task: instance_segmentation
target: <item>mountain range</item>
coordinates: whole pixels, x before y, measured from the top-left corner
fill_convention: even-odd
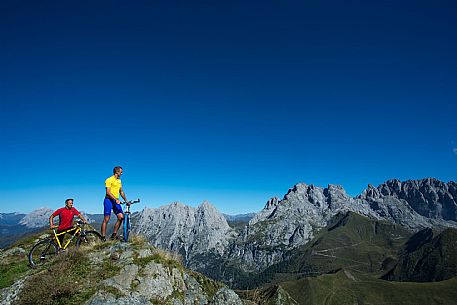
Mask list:
[[[389,180],[377,187],[369,185],[359,196],[350,197],[340,185],[329,185],[325,188],[299,183],[290,188],[282,199],[275,197],[268,200],[263,209],[253,215],[239,215],[232,217],[222,214],[207,201],[195,208],[177,202],[157,208],[147,208],[133,214],[132,220],[134,233],[148,241],[154,248],[167,250],[181,258],[185,267],[204,274],[212,279],[222,281],[237,292],[245,304],[374,304],[383,303],[408,304],[451,304],[456,298],[453,287],[457,279],[457,255],[455,251],[457,243],[457,188],[455,182],[444,183],[436,179],[428,179],[403,181]],[[35,215],[0,214],[0,225],[28,227],[39,226],[38,222],[27,221]],[[100,215],[86,215],[96,224]],[[38,215],[46,214],[45,210],[39,210]]]
[[[145,236],[152,245],[178,253],[182,256],[187,266],[199,271],[211,270],[211,276],[229,282],[238,282],[236,277],[242,274],[259,273],[271,266],[284,260],[289,252],[308,243],[340,213],[352,212],[375,220],[382,220],[396,225],[406,231],[412,232],[429,227],[441,230],[447,227],[457,227],[456,210],[457,186],[455,182],[444,183],[436,179],[426,179],[405,181],[389,180],[375,188],[370,185],[358,196],[350,197],[340,185],[329,185],[325,188],[300,183],[293,186],[282,199],[274,198],[268,200],[263,210],[259,211],[245,226],[231,227],[223,216],[209,203],[205,202],[196,208],[177,203],[155,209],[147,208],[133,216],[134,231]]]

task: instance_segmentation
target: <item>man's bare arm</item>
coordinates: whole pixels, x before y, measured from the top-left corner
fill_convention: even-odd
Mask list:
[[[53,229],[54,228],[58,226],[54,225],[53,220],[55,216],[53,215],[51,215],[49,219],[50,225],[50,229]]]
[[[125,202],[129,202],[128,201],[126,197],[124,192],[123,191],[122,186],[120,189],[120,194],[122,198],[123,198]]]
[[[87,220],[86,220],[82,214],[81,213],[77,216],[86,224],[88,224]]]

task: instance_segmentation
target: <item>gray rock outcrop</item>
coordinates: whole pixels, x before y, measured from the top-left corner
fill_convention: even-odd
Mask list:
[[[243,303],[239,297],[234,291],[227,288],[221,288],[214,296],[212,300],[211,305],[243,305]]]
[[[118,274],[103,281],[102,286],[107,288],[99,290],[85,305],[112,304],[134,305],[139,304],[173,304],[178,305],[203,304],[243,304],[238,296],[231,290],[225,287],[220,288],[213,296],[209,295],[207,289],[195,278],[195,274],[191,274],[179,264],[167,258],[148,248],[136,249],[127,244],[119,244],[105,250],[103,256],[98,253],[97,257],[115,258],[116,264],[123,266]],[[91,259],[92,264],[100,264],[99,259]],[[114,253],[120,254],[114,257]]]
[[[18,295],[21,291],[25,282],[26,278],[17,281],[12,285],[9,287],[5,287],[7,288],[0,289],[0,305],[10,305],[15,303],[17,299]]]

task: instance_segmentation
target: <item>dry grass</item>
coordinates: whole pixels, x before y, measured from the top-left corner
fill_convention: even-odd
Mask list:
[[[72,251],[67,254],[58,256],[54,264],[29,278],[26,282],[18,300],[17,304],[35,304],[39,305],[50,304],[77,304],[85,298],[84,294],[78,294],[84,286],[84,281],[90,272],[90,266],[88,260],[77,251]],[[72,303],[71,299],[75,300]]]
[[[162,249],[154,248],[153,250],[153,254],[157,254],[161,257],[166,260],[173,261],[175,261],[181,265],[183,265],[183,260],[182,256],[176,253],[163,250]]]

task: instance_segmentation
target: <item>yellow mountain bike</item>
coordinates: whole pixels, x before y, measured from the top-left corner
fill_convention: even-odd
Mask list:
[[[75,242],[77,247],[84,245],[92,245],[101,242],[101,235],[97,231],[91,230],[85,230],[83,221],[77,220],[74,227],[59,233],[57,233],[56,229],[53,229],[53,235],[45,239],[38,242],[33,246],[28,255],[30,266],[35,267],[42,265],[54,257],[60,252],[65,251],[70,244]],[[71,236],[65,243],[61,244],[59,237],[66,234],[71,234]]]

